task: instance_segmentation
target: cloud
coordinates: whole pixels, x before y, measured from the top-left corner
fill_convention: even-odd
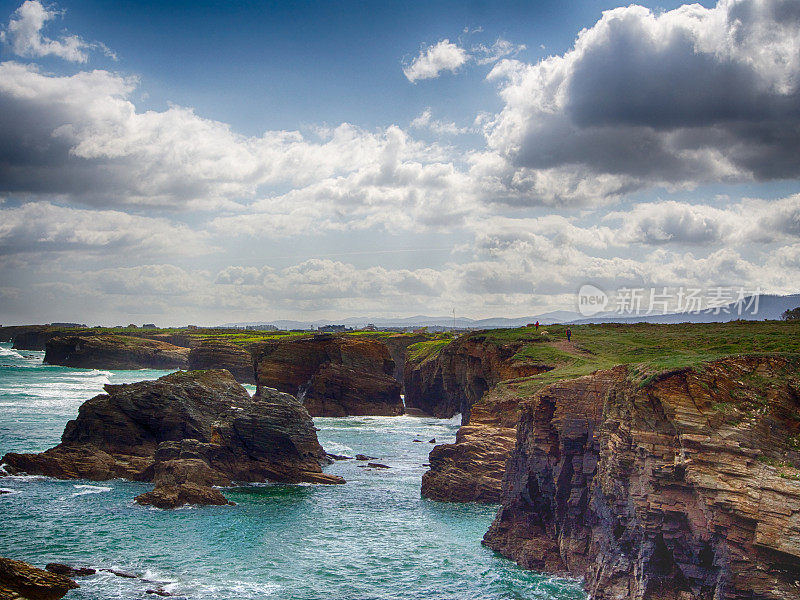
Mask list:
[[[506,57],[514,56],[523,51],[528,47],[524,44],[515,44],[503,38],[499,38],[490,46],[480,44],[473,47],[471,51],[478,65],[492,64]]]
[[[165,219],[131,215],[120,211],[78,209],[60,206],[48,202],[27,203],[19,207],[0,209],[0,256],[25,253],[45,253],[90,252],[107,256],[111,254],[123,254],[133,250],[139,255],[150,255],[156,253],[168,253],[172,255],[191,255],[204,254],[214,249],[205,244],[206,235],[192,230],[184,225],[170,223]]]
[[[446,71],[454,72],[466,63],[469,57],[468,52],[464,49],[446,39],[435,44],[421,49],[419,55],[408,65],[403,68],[403,72],[408,80],[414,84],[417,80],[436,78]]]
[[[746,245],[793,241],[800,238],[800,194],[776,200],[747,199],[720,208],[708,205],[673,201],[666,201],[638,204],[623,212],[614,211],[602,216],[603,221],[621,221],[620,227],[613,231],[613,244],[622,246],[630,244],[655,245],[673,244],[683,246]]]
[[[440,135],[460,135],[472,132],[471,128],[459,127],[453,122],[447,122],[433,118],[432,110],[427,108],[410,123],[411,128],[418,129],[427,129]]]
[[[800,176],[800,161],[795,160],[800,147],[800,10],[788,0],[722,0],[710,10],[696,4],[657,14],[637,5],[606,11],[596,24],[580,33],[572,50],[532,65],[509,59],[501,60],[487,77],[498,82],[505,107],[485,128],[489,148],[505,162],[496,176],[505,179],[516,203],[561,205],[590,204],[612,200],[653,185],[678,190],[709,182],[762,181]]]
[[[173,106],[164,111],[139,112],[129,98],[138,81],[100,70],[63,77],[41,73],[35,66],[0,62],[0,193],[17,194],[60,195],[89,205],[183,209],[193,208],[238,210],[258,196],[262,185],[303,190],[304,198],[327,188],[329,201],[342,203],[347,213],[353,213],[359,190],[345,190],[348,178],[354,181],[371,173],[374,185],[390,181],[392,174],[412,176],[414,165],[421,165],[422,177],[437,178],[433,164],[446,160],[446,152],[436,145],[416,143],[394,125],[371,133],[345,123],[332,129],[321,129],[309,138],[296,131],[268,131],[256,138],[235,134],[227,124],[199,117],[191,108]]]
[[[50,56],[55,56],[71,62],[85,63],[88,59],[88,52],[97,49],[102,50],[106,55],[116,59],[116,55],[104,45],[98,42],[87,42],[75,35],[65,35],[56,40],[44,36],[42,32],[48,22],[53,20],[62,15],[64,11],[58,11],[52,8],[47,8],[37,0],[26,0],[12,15],[6,28],[0,32],[0,42],[7,44],[11,47],[12,51],[19,56],[31,58],[40,58]]]

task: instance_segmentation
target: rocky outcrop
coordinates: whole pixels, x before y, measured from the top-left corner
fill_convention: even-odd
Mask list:
[[[800,594],[800,383],[797,362],[778,357],[738,357],[643,378],[622,367],[547,386],[522,407],[517,440],[503,483],[502,507],[483,542],[527,568],[583,576],[587,590],[595,600],[788,600]]]
[[[234,482],[343,483],[343,479],[322,473],[320,465],[327,458],[318,441],[312,420],[301,404],[291,395],[265,389],[252,398],[230,373],[223,371],[176,372],[154,381],[105,386],[106,393],[87,401],[80,407],[78,418],[67,423],[60,445],[41,454],[6,454],[2,459],[8,471],[45,475],[63,479],[81,478],[95,480],[122,478],[156,483],[155,493],[139,498],[144,502],[172,503],[193,498],[205,503],[221,503],[222,496],[211,486],[227,486]]]
[[[394,364],[385,345],[376,340],[322,334],[314,337],[277,341],[264,344],[256,350],[256,375],[258,390],[273,388],[283,392],[297,394],[312,416],[381,415],[389,416],[402,414],[403,407],[398,383],[392,376]]]
[[[403,391],[404,379],[404,369],[406,361],[408,347],[414,344],[428,340],[430,336],[424,333],[418,333],[410,334],[406,333],[379,337],[379,341],[386,346],[395,365],[393,376],[401,385],[401,391]]]
[[[515,445],[517,424],[521,399],[513,390],[498,386],[487,392],[479,402],[472,407],[469,425],[460,426],[454,444],[442,444],[434,447],[429,456],[430,469],[422,476],[421,496],[437,501],[499,503],[506,463]]]
[[[41,351],[45,350],[47,342],[54,337],[64,334],[63,330],[57,330],[44,325],[35,325],[32,326],[8,327],[8,333],[3,337],[9,337],[13,342],[13,348],[20,350],[28,350]]]
[[[0,557],[0,598],[10,600],[59,600],[71,590],[80,587],[74,581],[63,576],[40,569],[21,561]]]
[[[93,336],[82,335],[54,337],[47,342],[44,361],[49,364],[80,368],[111,369],[186,369],[189,364],[189,349],[172,345],[165,342],[130,336],[104,335]]]
[[[538,374],[553,367],[515,359],[515,355],[526,342],[518,341],[500,345],[483,334],[479,333],[463,336],[444,346],[441,350],[419,361],[411,360],[406,361],[404,373],[405,405],[409,407],[419,409],[435,417],[450,418],[461,412],[463,425],[469,423],[471,407],[480,400],[484,393],[502,380]]]
[[[192,370],[217,369],[226,369],[241,383],[255,384],[255,378],[253,358],[250,352],[232,344],[213,339],[203,341],[192,348],[188,355],[188,368]]]
[[[400,400],[400,383],[384,374],[377,374],[354,370],[335,363],[327,363],[322,365],[312,378],[304,398],[304,405],[312,416],[332,416],[336,417],[352,415],[397,416],[403,414],[403,406]]]

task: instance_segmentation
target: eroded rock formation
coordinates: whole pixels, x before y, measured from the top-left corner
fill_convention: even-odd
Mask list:
[[[323,473],[319,464],[327,460],[310,417],[294,396],[263,388],[253,399],[227,370],[175,372],[154,381],[105,386],[106,393],[91,399],[80,406],[78,418],[68,423],[59,445],[40,454],[6,454],[2,459],[8,471],[45,475],[63,479],[83,478],[93,480],[120,478],[155,482],[155,493],[141,498],[144,502],[167,504],[194,498],[203,503],[223,503],[224,497],[211,486],[225,486],[235,482],[344,483],[341,478]]]
[[[525,342],[496,343],[483,334],[464,335],[445,346],[437,353],[419,362],[412,360],[406,362],[404,374],[405,404],[409,407],[416,408],[436,417],[450,418],[461,412],[463,424],[469,423],[471,407],[480,400],[484,393],[502,380],[538,374],[552,367],[515,359],[515,355]]]
[[[163,369],[184,369],[188,367],[189,349],[173,345],[166,342],[130,336],[106,335],[56,336],[47,342],[44,361],[49,364],[80,368],[111,369],[138,369],[142,368]]]
[[[421,490],[423,496],[437,501],[499,503],[501,498],[502,480],[507,462],[515,445],[519,406],[522,400],[514,391],[501,387],[495,387],[472,407],[469,425],[460,426],[454,444],[442,444],[434,447],[429,456],[430,470],[423,475]]]
[[[226,369],[241,383],[255,384],[253,357],[247,350],[226,342],[212,339],[203,341],[193,347],[188,355],[188,368],[192,370],[215,369]]]
[[[0,598],[7,600],[59,600],[71,590],[79,587],[77,583],[66,577],[43,570],[21,561],[0,557]]]
[[[294,394],[301,398],[312,416],[379,415],[401,415],[403,410],[399,384],[392,376],[395,366],[386,346],[377,340],[323,334],[308,338],[275,341],[263,344],[256,353],[256,374],[258,389],[273,388],[283,392]]]
[[[696,369],[685,368],[644,380],[621,367],[545,387],[522,407],[516,445],[504,479],[502,507],[483,542],[527,568],[583,576],[589,594],[596,600],[790,600],[800,596],[800,382],[797,363],[780,357],[740,357],[717,361]]]

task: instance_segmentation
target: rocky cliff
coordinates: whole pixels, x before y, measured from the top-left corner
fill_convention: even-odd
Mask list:
[[[395,364],[394,370],[392,374],[397,381],[401,383],[401,392],[404,388],[404,369],[407,357],[407,350],[409,346],[430,339],[430,335],[423,333],[417,333],[413,334],[401,334],[385,336],[378,338],[387,348],[391,357]]]
[[[483,333],[465,335],[442,347],[429,355],[424,354],[418,358],[410,356],[406,363],[404,373],[405,402],[408,407],[416,408],[436,417],[450,418],[461,412],[463,424],[469,423],[471,407],[480,400],[485,392],[502,380],[532,375],[548,370],[548,366],[515,358],[516,353],[526,344],[522,340],[505,343],[495,341]]]
[[[499,386],[489,391],[471,408],[470,424],[459,427],[454,444],[443,444],[435,446],[429,456],[430,469],[422,476],[421,495],[436,501],[499,503],[506,463],[515,445],[517,424],[522,398],[510,388]]]
[[[395,366],[386,346],[379,341],[346,336],[337,336],[322,334],[314,337],[275,341],[263,344],[255,351],[257,389],[274,388],[283,392],[295,394],[302,399],[312,416],[389,415],[402,414],[403,407],[400,395],[400,385],[392,376]]]
[[[527,568],[583,576],[587,590],[595,600],[788,600],[800,597],[800,379],[797,360],[764,356],[731,358],[645,377],[624,366],[544,387],[522,406],[516,444],[503,481],[502,506],[483,542]]]
[[[54,337],[47,342],[44,361],[49,364],[80,368],[113,369],[138,369],[142,368],[163,369],[186,369],[189,364],[189,349],[173,345],[165,342],[129,336],[107,335],[97,336],[81,335]]]
[[[232,344],[213,339],[203,341],[195,345],[188,354],[188,368],[192,370],[217,369],[224,369],[229,371],[240,383],[255,384],[254,362],[251,353],[246,350]]]
[[[40,569],[21,561],[0,557],[0,597],[4,600],[59,600],[71,590],[79,587],[74,581],[63,576]]]
[[[2,460],[8,471],[45,475],[63,479],[81,478],[95,480],[118,478],[156,482],[156,489],[138,500],[163,506],[188,501],[202,503],[225,503],[224,497],[210,486],[225,486],[235,482],[285,482],[342,483],[343,479],[322,473],[320,463],[325,461],[325,454],[318,441],[312,420],[300,403],[290,395],[266,389],[253,397],[226,371],[192,371],[172,373],[157,380],[121,385],[105,385],[106,393],[89,400],[80,407],[78,418],[68,423],[58,446],[40,454],[6,454]]]

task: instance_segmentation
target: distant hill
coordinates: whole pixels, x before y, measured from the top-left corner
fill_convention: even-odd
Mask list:
[[[514,328],[538,321],[543,324],[562,323],[573,323],[577,324],[615,322],[625,323],[640,322],[664,323],[701,322],[724,322],[736,319],[752,320],[779,319],[784,311],[800,306],[800,294],[782,296],[776,295],[761,295],[758,300],[757,312],[745,311],[740,314],[737,306],[732,303],[718,311],[708,310],[697,313],[640,314],[623,316],[616,313],[603,313],[587,318],[574,311],[553,311],[536,315],[512,318],[496,317],[481,319],[473,319],[458,316],[455,320],[455,327],[461,329],[477,329]],[[306,330],[315,329],[322,325],[339,324],[354,328],[361,328],[371,323],[378,327],[432,327],[453,328],[454,322],[453,317],[416,315],[409,317],[349,317],[344,319],[307,321],[285,320],[227,323],[220,327],[239,327],[273,325],[283,330],[300,329]],[[748,298],[742,304],[743,308],[750,304]]]

